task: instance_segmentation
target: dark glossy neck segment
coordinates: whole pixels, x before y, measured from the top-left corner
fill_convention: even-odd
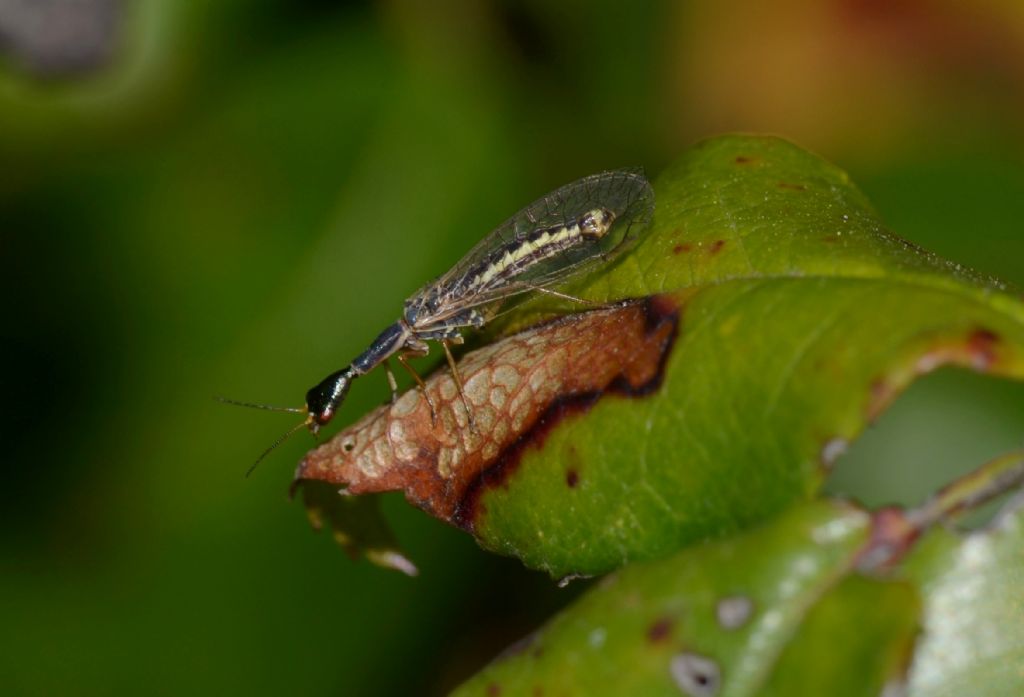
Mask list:
[[[375,338],[368,348],[353,361],[350,368],[355,375],[365,374],[402,348],[408,338],[408,330],[400,319],[386,328]]]
[[[401,320],[386,328],[371,344],[367,349],[354,360],[350,366],[329,375],[306,393],[306,406],[312,418],[311,429],[315,433],[318,428],[331,420],[347,394],[353,379],[368,372],[402,348],[409,336],[408,330]]]

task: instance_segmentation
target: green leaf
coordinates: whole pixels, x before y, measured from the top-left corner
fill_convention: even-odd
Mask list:
[[[414,564],[402,554],[394,537],[379,509],[380,499],[375,496],[358,497],[339,495],[337,488],[326,483],[317,481],[302,481],[297,483],[312,527],[317,530],[327,527],[338,544],[354,559],[362,557],[379,566],[396,570],[411,576],[416,576],[418,571]]]
[[[917,590],[912,584],[880,581],[854,575],[845,578],[809,609],[802,623],[778,659],[764,688],[752,693],[765,697],[788,697],[794,695],[829,695],[833,697],[863,695],[867,697],[899,693],[886,691],[886,687],[902,685],[920,625],[921,601]]]
[[[557,577],[604,573],[632,560],[658,558],[692,542],[741,530],[815,495],[835,458],[915,377],[947,363],[1017,379],[1024,378],[1024,302],[1000,285],[927,253],[887,231],[843,171],[779,139],[735,136],[710,140],[692,149],[655,181],[656,209],[651,228],[633,251],[597,278],[584,279],[566,290],[600,301],[645,297],[644,303],[586,312],[500,339],[464,356],[459,368],[482,427],[470,430],[447,369],[436,372],[426,388],[440,406],[437,425],[415,391],[367,416],[306,457],[297,476],[331,481],[358,493],[403,489],[415,504],[472,532],[483,547],[516,557]],[[507,333],[550,316],[553,304],[545,298],[522,307],[491,331]],[[515,377],[508,389],[499,385],[503,374]]]
[[[922,588],[925,608],[923,628],[910,675],[908,697],[948,697],[981,693],[989,697],[1015,697],[1024,693],[1024,505],[1019,494],[990,527],[961,536],[946,530],[937,530],[924,540],[906,563],[907,576]]]
[[[738,697],[752,695],[878,695],[886,683],[900,675],[917,629],[921,605],[912,587],[905,583],[876,581],[848,575],[869,538],[870,516],[843,504],[820,502],[797,507],[769,525],[714,544],[692,547],[662,561],[636,564],[601,581],[573,605],[454,692],[459,697],[474,695],[650,695]]]
[[[1024,378],[1024,304],[1001,287],[919,249],[886,231],[843,172],[789,143],[769,138],[729,137],[706,142],[688,153],[656,181],[657,206],[652,230],[633,254],[581,292],[605,299],[668,292],[681,306],[682,320],[661,389],[644,400],[604,399],[585,415],[564,422],[537,448],[527,451],[514,473],[482,496],[483,514],[473,529],[485,547],[517,556],[554,574],[603,572],[631,559],[657,557],[688,542],[742,528],[817,492],[834,458],[917,375],[949,363],[1019,379]],[[565,484],[568,470],[575,471],[578,485],[569,491]]]

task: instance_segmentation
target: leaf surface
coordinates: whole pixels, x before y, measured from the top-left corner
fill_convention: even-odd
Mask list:
[[[938,530],[924,540],[907,563],[907,575],[923,589],[925,608],[923,630],[909,680],[908,697],[944,697],[956,695],[981,694],[992,697],[1024,695],[1024,504],[1019,494],[990,527],[961,536],[945,530]]]
[[[705,697],[816,694],[875,697],[894,674],[900,675],[916,632],[921,607],[914,589],[906,583],[877,581],[849,575],[859,552],[868,542],[871,520],[866,513],[842,504],[818,502],[797,507],[769,525],[710,545],[692,547],[664,560],[633,565],[602,580],[576,603],[458,689],[454,695],[650,695]]]

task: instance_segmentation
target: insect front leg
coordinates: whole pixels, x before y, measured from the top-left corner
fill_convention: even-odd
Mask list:
[[[420,357],[428,355],[429,351],[429,346],[424,341],[416,339],[410,339],[406,342],[404,351],[397,354],[397,358],[400,364],[412,375],[429,407],[431,415],[432,424],[436,426],[436,409],[433,401],[427,391],[424,381],[408,362],[408,357]]]
[[[391,401],[392,405],[397,400],[398,394],[398,388],[396,380],[388,359],[384,359],[382,362],[388,383],[391,393]]]

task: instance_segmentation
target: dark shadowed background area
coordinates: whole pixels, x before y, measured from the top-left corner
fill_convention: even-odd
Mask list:
[[[0,241],[3,265],[4,481],[0,491],[0,692],[25,695],[192,694],[442,694],[576,595],[585,584],[562,589],[516,562],[484,554],[464,535],[389,497],[384,507],[422,576],[413,580],[347,559],[326,535],[311,533],[300,505],[286,497],[293,466],[311,441],[304,433],[283,446],[247,481],[242,475],[255,456],[295,418],[224,407],[213,394],[298,406],[308,386],[349,361],[399,311],[402,300],[515,210],[560,184],[603,169],[643,164],[653,176],[698,138],[735,130],[781,134],[847,168],[894,230],[927,249],[1019,284],[1024,280],[1024,5],[1017,0],[788,0],[764,2],[394,0],[346,3],[309,0],[0,0]],[[873,504],[919,500],[939,483],[1024,440],[1024,387],[948,370],[916,384],[843,458],[830,488]],[[339,421],[348,422],[388,396],[383,375],[357,382]]]

